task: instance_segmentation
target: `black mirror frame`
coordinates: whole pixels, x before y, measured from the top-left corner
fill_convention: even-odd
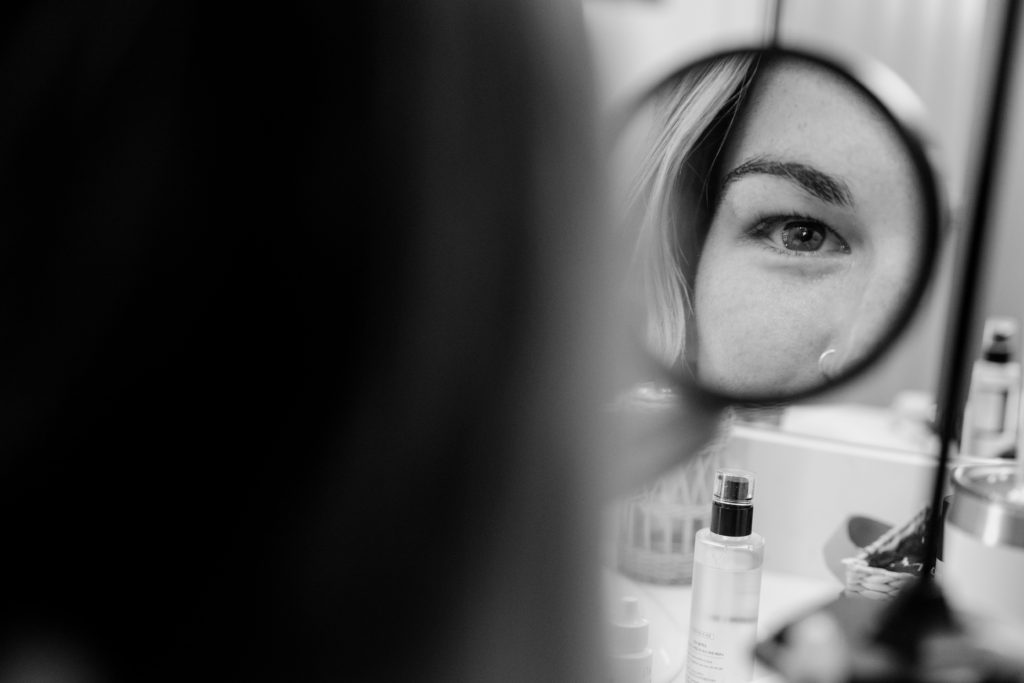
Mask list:
[[[804,390],[778,395],[734,394],[717,391],[701,385],[693,378],[672,370],[653,357],[635,331],[635,320],[627,315],[627,323],[633,325],[633,338],[649,361],[651,370],[659,382],[714,404],[753,408],[760,408],[797,402],[832,390],[861,375],[878,361],[904,333],[917,313],[934,278],[942,238],[949,230],[948,194],[939,174],[934,144],[927,130],[924,106],[903,80],[883,64],[867,57],[824,53],[819,50],[771,46],[734,46],[691,59],[667,72],[626,100],[623,105],[612,110],[607,131],[611,148],[623,133],[634,115],[659,88],[690,70],[710,61],[738,54],[757,54],[801,59],[837,73],[856,87],[880,108],[899,136],[906,142],[908,153],[920,179],[925,211],[924,224],[927,233],[921,267],[906,300],[895,316],[895,322],[875,343],[869,352],[853,363],[835,378]]]

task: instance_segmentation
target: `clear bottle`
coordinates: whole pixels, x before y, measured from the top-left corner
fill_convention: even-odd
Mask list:
[[[686,672],[687,683],[749,682],[753,675],[764,548],[764,538],[752,531],[754,476],[751,472],[733,469],[716,470],[710,527],[700,530],[696,538]]]

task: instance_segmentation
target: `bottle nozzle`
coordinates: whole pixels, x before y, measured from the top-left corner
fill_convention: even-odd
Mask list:
[[[649,635],[649,625],[647,620],[642,616],[638,599],[633,596],[625,596],[621,599],[618,612],[612,620],[610,634],[612,655],[628,655],[642,652],[647,648]]]
[[[745,506],[752,505],[754,489],[754,474],[745,470],[733,469],[722,469],[716,471],[713,495],[713,501],[725,504]]]

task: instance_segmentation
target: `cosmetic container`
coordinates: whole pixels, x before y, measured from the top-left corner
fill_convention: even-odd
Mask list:
[[[971,380],[961,430],[960,451],[961,455],[985,458],[1012,456],[1018,428],[1018,411],[1021,389],[1021,365],[1014,357],[1013,347],[1017,331],[1017,324],[1012,318],[992,317],[986,321],[981,357],[976,360],[972,368]]]
[[[621,599],[618,612],[613,618],[610,630],[610,643],[611,657],[607,679],[608,683],[652,683],[653,650],[648,646],[649,638],[649,622],[641,615],[637,598],[632,596],[626,596]]]
[[[936,575],[953,607],[966,614],[985,618],[992,625],[1004,623],[1024,632],[1024,498],[1021,493],[1016,463],[993,465],[960,465],[952,471],[952,494],[945,516],[942,537],[942,562],[936,567]]]
[[[765,539],[752,531],[754,474],[745,470],[719,469],[715,475],[710,526],[699,531],[695,543],[691,604],[686,670],[686,682],[691,683],[729,683],[750,681],[753,674]]]

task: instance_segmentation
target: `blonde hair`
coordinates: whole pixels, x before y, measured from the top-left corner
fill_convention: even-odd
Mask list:
[[[645,309],[645,333],[651,352],[668,365],[686,364],[687,319],[692,315],[690,284],[695,268],[702,228],[701,212],[708,210],[708,193],[712,170],[756,65],[756,56],[740,54],[717,58],[672,80],[656,91],[652,107],[653,124],[636,179],[629,191],[630,212],[638,222],[632,269]]]

